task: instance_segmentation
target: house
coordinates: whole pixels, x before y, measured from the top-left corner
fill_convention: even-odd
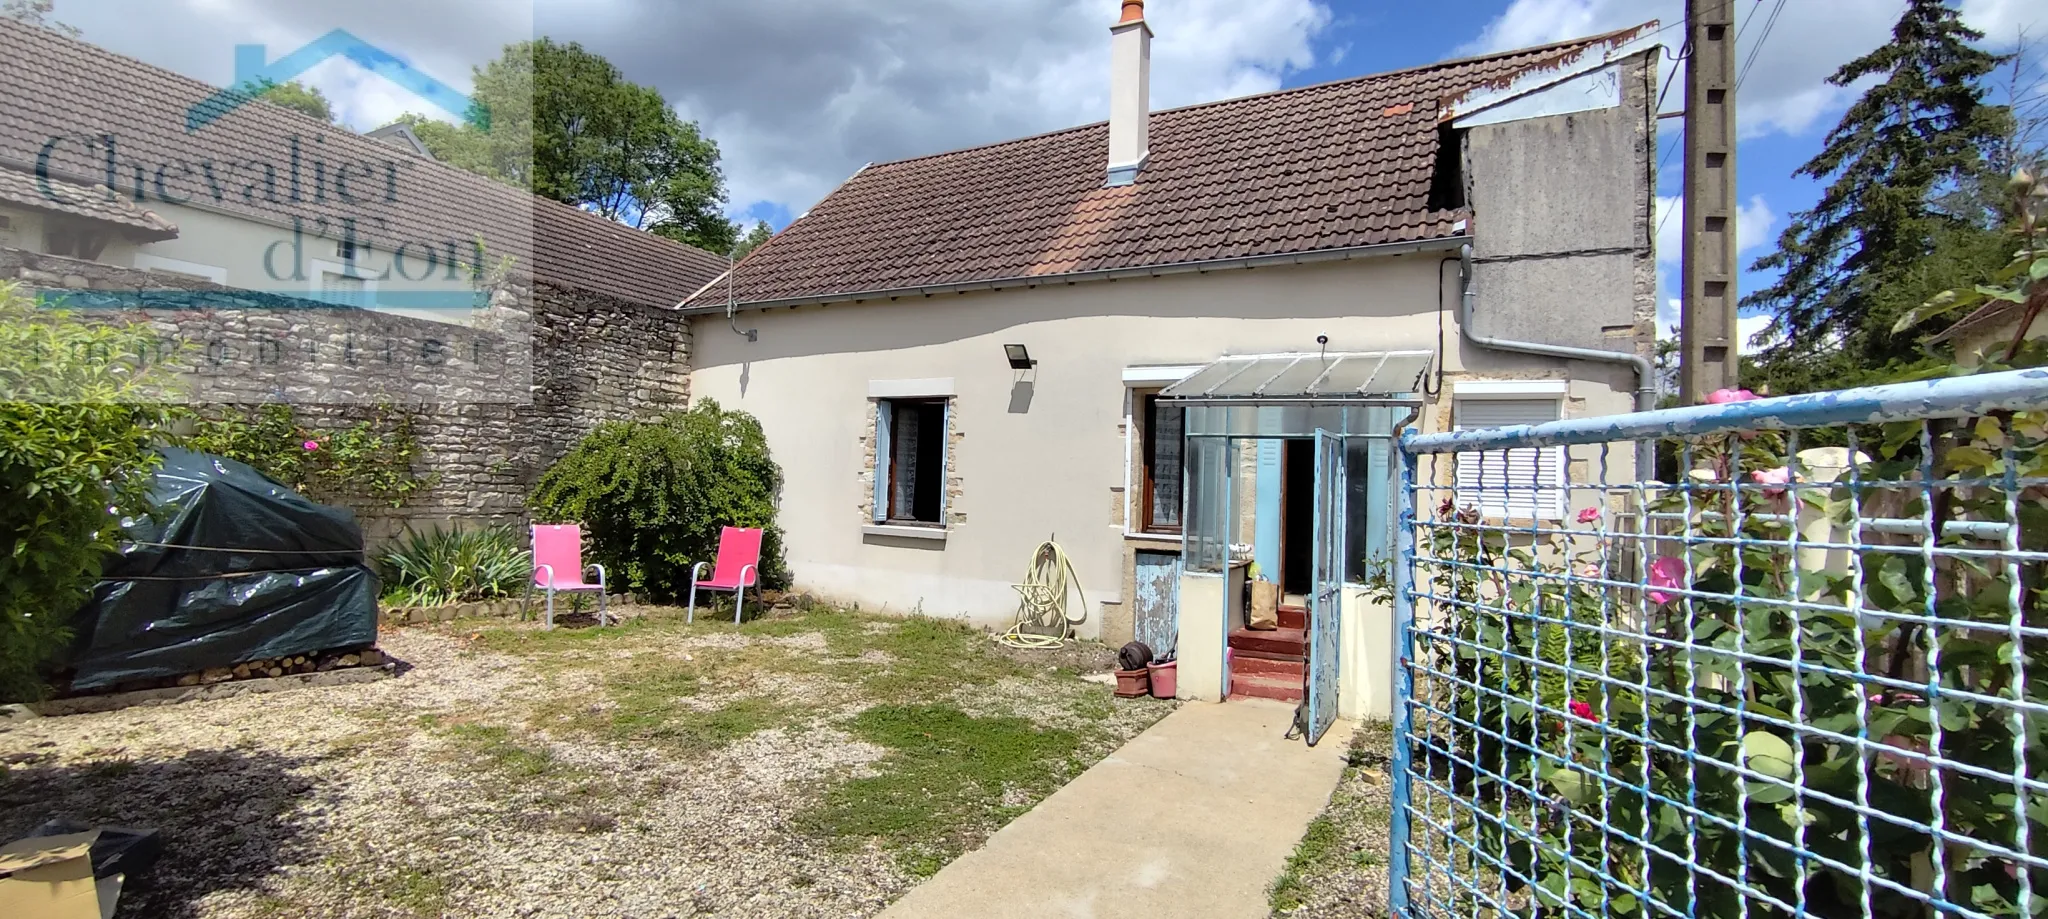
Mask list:
[[[143,316],[194,359],[189,399],[207,404],[289,402],[304,424],[332,429],[403,416],[418,444],[416,471],[432,481],[397,508],[388,500],[350,500],[374,543],[414,527],[526,522],[525,498],[549,464],[602,422],[654,416],[687,406],[688,325],[671,306],[728,268],[728,260],[484,178],[425,157],[410,130],[357,133],[254,99],[193,125],[188,115],[215,98],[217,88],[48,30],[0,17],[0,190],[0,278],[67,298],[101,294],[114,305],[170,303]],[[515,336],[475,318],[508,298],[524,317]],[[473,344],[508,344],[481,357]]]
[[[864,168],[733,270],[680,303],[693,318],[692,393],[757,415],[786,474],[779,516],[798,587],[865,606],[1009,622],[1033,548],[1051,538],[1066,550],[1086,596],[1076,630],[1116,645],[1135,637],[1179,653],[1183,697],[1312,694],[1352,715],[1389,710],[1390,620],[1364,589],[1390,532],[1389,449],[1395,429],[1489,426],[1631,410],[1652,382],[1655,24],[1585,39],[1159,112],[1148,111],[1150,30],[1140,0],[1125,0],[1113,33],[1109,122]],[[1248,636],[1238,626],[1247,559],[1286,589],[1290,630]],[[1551,451],[1476,461],[1469,473],[1557,483],[1576,460]],[[1562,516],[1563,495],[1486,507],[1498,519]]]
[[[0,118],[0,246],[207,281],[236,288],[296,296],[448,321],[466,321],[475,297],[475,276],[510,259],[543,282],[634,303],[668,307],[726,268],[725,259],[436,162],[407,128],[360,134],[260,100],[246,102],[193,127],[188,115],[220,93],[219,88],[40,27],[0,18],[0,56],[14,63],[0,71],[0,99],[7,100],[6,118]]]
[[[1959,362],[1967,366],[1976,366],[1988,359],[2003,360],[2020,332],[2020,325],[2029,311],[2029,305],[2005,300],[1992,300],[1961,318],[1945,329],[1927,338],[1930,344],[1951,344]],[[2037,319],[2028,326],[2025,339],[2031,342],[2048,336],[2048,323]]]

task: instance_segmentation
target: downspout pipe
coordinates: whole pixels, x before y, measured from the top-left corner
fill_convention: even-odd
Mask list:
[[[1472,244],[1468,242],[1459,247],[1461,287],[1458,317],[1461,334],[1475,345],[1488,349],[1541,356],[1615,364],[1629,364],[1636,374],[1636,411],[1650,411],[1656,408],[1657,391],[1655,369],[1650,359],[1634,353],[1497,338],[1478,334],[1474,320],[1476,289]],[[1638,441],[1636,445],[1636,475],[1639,480],[1654,475],[1654,453],[1651,441]]]

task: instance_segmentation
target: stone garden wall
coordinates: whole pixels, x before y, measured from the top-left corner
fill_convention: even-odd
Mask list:
[[[422,456],[416,470],[435,479],[399,509],[372,500],[334,499],[355,509],[375,544],[415,525],[525,522],[524,499],[545,469],[598,424],[685,409],[688,404],[690,327],[681,313],[516,278],[501,281],[460,324],[229,289],[202,281],[0,247],[0,278],[60,296],[87,314],[145,319],[164,337],[182,342],[164,358],[178,367],[192,403],[229,406],[288,400],[308,422],[330,425],[373,419],[384,405],[409,412]]]

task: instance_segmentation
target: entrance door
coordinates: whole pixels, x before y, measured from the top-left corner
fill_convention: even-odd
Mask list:
[[[1308,654],[1306,740],[1311,746],[1318,742],[1336,718],[1339,657],[1340,613],[1346,554],[1345,450],[1343,437],[1318,428],[1314,438],[1314,502]]]

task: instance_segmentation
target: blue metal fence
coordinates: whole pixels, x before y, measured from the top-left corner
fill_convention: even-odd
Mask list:
[[[2021,372],[1403,439],[1394,590],[1398,637],[1392,911],[1399,917],[1546,915],[1577,917],[2026,917],[2048,914],[2048,609],[2048,371]],[[1513,479],[1494,451],[1563,450],[1566,501],[1502,499],[1555,484]],[[1635,468],[1638,442],[1655,441],[1663,476]],[[1561,506],[1557,519],[1499,519],[1489,512]]]

